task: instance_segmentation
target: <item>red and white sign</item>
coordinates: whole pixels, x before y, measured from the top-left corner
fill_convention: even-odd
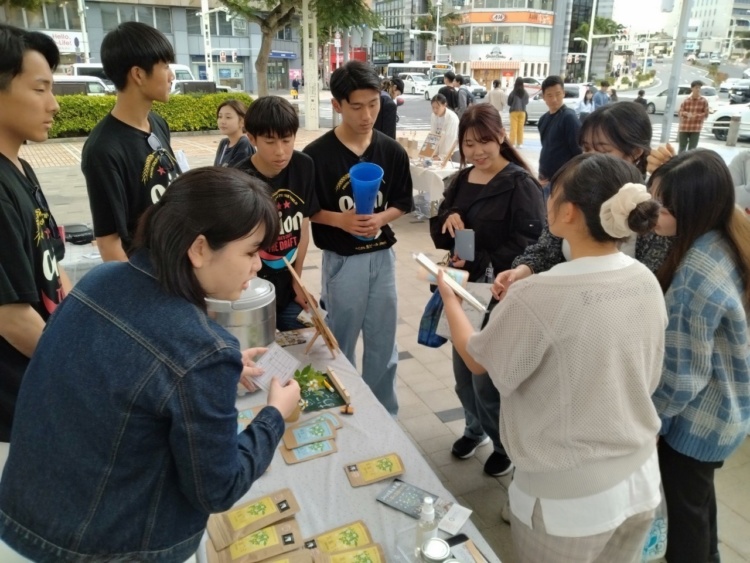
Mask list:
[[[82,45],[82,35],[80,32],[60,31],[51,31],[39,30],[51,37],[54,41],[61,53],[75,53],[79,52]]]

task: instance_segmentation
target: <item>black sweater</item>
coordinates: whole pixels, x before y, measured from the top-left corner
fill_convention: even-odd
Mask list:
[[[578,142],[578,136],[581,125],[575,111],[564,105],[552,115],[548,112],[541,117],[538,124],[542,147],[539,162],[539,176],[549,180],[568,161],[582,152]]]

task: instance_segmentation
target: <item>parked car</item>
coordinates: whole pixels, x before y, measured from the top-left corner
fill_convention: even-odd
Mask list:
[[[720,86],[719,91],[722,93],[729,92],[734,85],[741,80],[738,78],[728,78],[728,79],[721,83]]]
[[[425,99],[429,101],[438,93],[441,88],[445,85],[443,75],[432,78],[429,82],[425,89],[424,95]]]
[[[525,89],[529,95],[531,97],[538,93],[541,89],[542,82],[535,78],[530,77],[526,77],[522,79]],[[511,87],[512,89],[512,82]]]
[[[750,79],[744,79],[736,82],[729,90],[729,104],[740,104],[750,102]]]
[[[712,133],[718,141],[725,141],[727,137],[730,121],[733,116],[741,116],[739,133],[740,137],[750,137],[750,103],[745,103],[722,107],[708,118],[704,124],[704,128]]]
[[[664,90],[656,96],[652,97],[646,107],[648,114],[661,113],[665,113],[668,90]],[[701,89],[701,95],[706,98],[709,104],[709,113],[715,112],[718,104],[718,94],[716,88],[712,86],[703,86]],[[691,89],[689,84],[678,86],[677,98],[674,111],[676,116],[682,102],[691,94]]]
[[[474,78],[469,77],[470,83],[468,86],[474,96],[480,98],[484,98],[487,94],[487,88],[474,79]]]
[[[402,73],[397,76],[404,81],[404,94],[423,94],[429,82],[427,75],[420,73]]]
[[[548,110],[547,106],[542,97],[542,92],[540,91],[530,99],[526,109],[527,115],[527,124],[535,124]],[[565,94],[563,103],[574,110],[580,100],[584,97],[586,91],[589,87],[585,84],[580,84],[570,83],[564,85]]]
[[[55,95],[72,95],[77,94],[99,96],[103,96],[109,93],[109,89],[102,79],[96,77],[83,75],[75,76],[53,74],[53,91]]]
[[[715,55],[712,55],[709,60],[709,64],[712,65],[719,65],[721,64],[721,60],[719,56]]]

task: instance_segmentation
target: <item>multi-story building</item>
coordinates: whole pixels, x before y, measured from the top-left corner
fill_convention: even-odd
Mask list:
[[[590,25],[593,5],[593,0],[568,0],[568,10],[569,23],[565,27],[566,34],[564,40],[565,50],[563,54],[565,58],[562,74],[567,77],[576,79],[584,77],[585,59],[587,51],[587,37],[579,37],[576,32],[583,23]],[[596,39],[592,49],[592,58],[590,66],[590,74],[599,78],[606,76],[606,69],[611,51],[611,41],[605,41],[603,45]],[[614,0],[598,0],[597,4],[596,17],[613,18]]]
[[[148,5],[131,0],[117,1],[85,1],[85,17],[83,22],[75,0],[43,4],[39,11],[0,5],[0,21],[28,29],[39,30],[52,36],[62,53],[61,72],[69,65],[83,59],[83,23],[87,31],[89,62],[100,62],[99,48],[104,35],[121,23],[127,21],[145,22],[163,32],[175,49],[177,63],[190,66],[196,78],[205,78],[206,73],[199,0],[155,0]],[[232,18],[222,11],[209,14],[210,22],[214,78],[217,83],[253,92],[256,88],[254,63],[260,48],[261,35],[259,26],[238,17]],[[268,68],[269,89],[289,89],[290,73],[299,74],[301,66],[300,43],[295,26],[288,25],[277,33],[272,45]]]

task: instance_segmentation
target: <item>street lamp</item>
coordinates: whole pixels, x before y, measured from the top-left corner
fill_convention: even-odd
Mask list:
[[[595,21],[598,4],[598,0],[593,0],[591,18],[589,24],[589,30],[587,42],[587,54],[585,63],[584,78],[584,82],[588,82],[589,78],[591,56],[592,52],[592,47],[594,35]]]
[[[435,40],[434,57],[435,63],[439,62],[438,54],[439,52],[440,30],[440,10],[442,2],[441,0],[436,0],[435,4],[436,10],[436,29]]]
[[[579,37],[574,37],[573,41],[580,41],[586,43],[586,57],[584,69],[584,76],[583,81],[587,83],[590,67],[591,47],[591,43],[589,40]]]

